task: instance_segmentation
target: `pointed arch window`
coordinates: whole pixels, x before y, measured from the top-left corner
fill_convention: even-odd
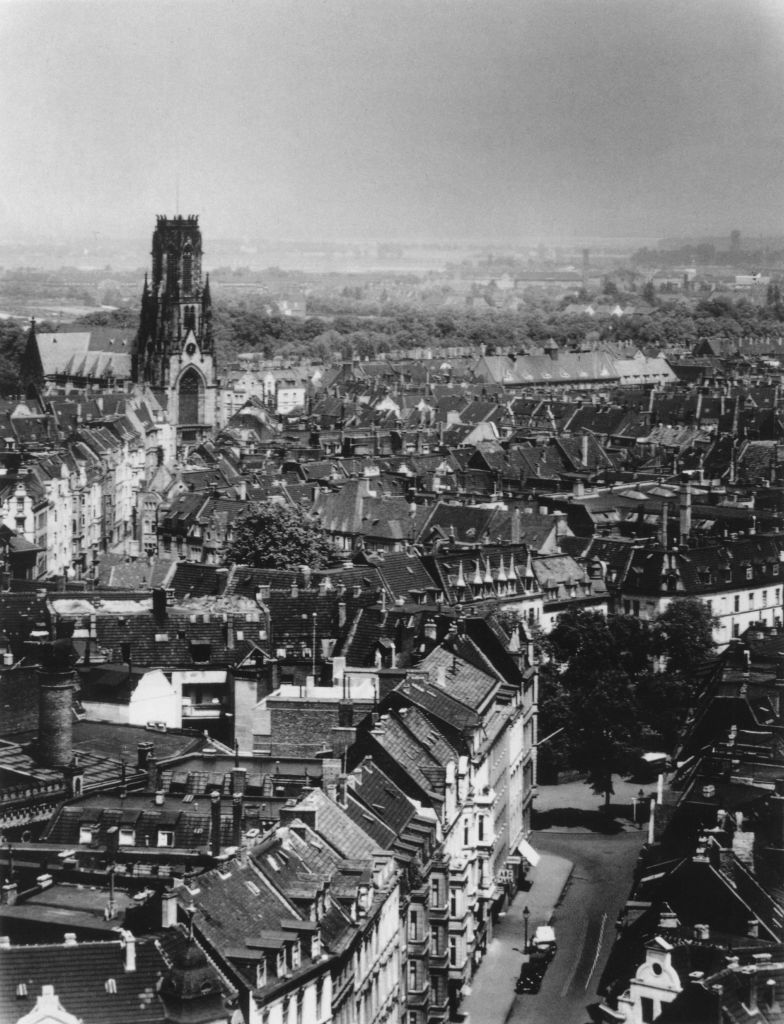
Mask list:
[[[179,382],[179,424],[194,424],[202,422],[203,418],[202,414],[203,382],[197,371],[191,367],[184,372]]]
[[[189,247],[184,253],[183,257],[182,278],[182,285],[184,293],[190,293],[192,289],[193,275],[193,255]]]

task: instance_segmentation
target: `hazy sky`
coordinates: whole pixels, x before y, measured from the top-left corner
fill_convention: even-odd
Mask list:
[[[199,212],[206,233],[305,239],[503,239],[583,235],[653,235],[720,232],[769,233],[784,231],[784,0],[186,0],[0,0],[0,110],[0,232],[150,234],[156,213],[174,213],[179,178],[179,212]]]

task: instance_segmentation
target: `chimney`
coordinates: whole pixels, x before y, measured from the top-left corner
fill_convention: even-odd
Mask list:
[[[235,639],[234,618],[232,613],[227,613],[226,626],[226,644],[227,650],[235,650]]]
[[[177,927],[178,902],[176,894],[173,890],[168,890],[162,894],[161,915],[161,924],[163,928]]]
[[[521,541],[521,515],[519,506],[517,506],[513,509],[511,524],[511,543],[514,545],[519,545]]]
[[[335,688],[343,686],[345,673],[346,661],[345,657],[339,656],[335,656],[332,660],[332,684]]]
[[[221,596],[225,593],[228,580],[229,571],[228,568],[221,567],[216,570],[216,595]]]
[[[72,712],[74,677],[72,672],[56,672],[37,670],[40,682],[39,699],[39,717],[37,757],[40,765],[51,768],[61,768],[70,764],[73,758],[72,739]]]
[[[121,933],[121,940],[125,950],[125,959],[124,968],[126,973],[131,973],[136,971],[136,939],[132,932],[124,929]]]
[[[241,793],[233,795],[232,806],[232,844],[237,847],[241,847],[242,831],[243,807],[243,798]]]
[[[140,742],[137,746],[137,768],[141,770],[146,770],[148,759],[153,756],[154,748],[154,744],[148,741],[146,742]]]
[[[167,615],[167,600],[166,589],[159,587],[152,590],[152,601],[153,615],[156,621],[159,625],[165,622]]]
[[[695,939],[700,942],[708,942],[710,938],[710,928],[708,924],[695,924],[694,928],[695,932]]]
[[[583,432],[581,440],[581,456],[583,465],[587,468],[589,457],[589,445],[588,434],[587,432]]]
[[[76,933],[72,932],[66,932],[64,935],[64,946],[77,946],[77,940]]]
[[[343,808],[347,808],[347,777],[345,774],[341,774],[338,779],[337,784],[337,803]]]
[[[17,900],[17,883],[10,881],[2,885],[2,889],[0,891],[0,905],[12,906],[16,904]]]
[[[682,482],[680,497],[680,536],[681,542],[690,535],[692,526],[692,507],[691,480],[688,478]]]
[[[155,759],[151,752],[148,757],[146,766],[147,776],[147,782],[146,786],[147,790],[154,793],[157,788],[157,764]]]
[[[211,853],[213,857],[219,857],[221,849],[221,798],[218,792],[211,793]]]
[[[247,776],[246,769],[238,767],[234,767],[231,771],[231,790],[233,795],[241,795],[245,793],[246,788]]]
[[[338,624],[339,628],[345,627],[346,617],[346,602],[341,600],[338,604]]]
[[[660,526],[660,542],[665,552],[667,551],[669,539],[668,535],[669,519],[669,511],[670,507],[668,502],[663,502],[661,507]]]
[[[759,922],[757,918],[749,918],[747,928],[747,933],[748,937],[757,938],[759,937]]]

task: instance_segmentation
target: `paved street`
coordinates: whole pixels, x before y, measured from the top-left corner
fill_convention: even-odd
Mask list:
[[[615,933],[614,924],[627,895],[635,862],[646,835],[646,828],[637,829],[632,822],[632,798],[638,795],[639,786],[618,781],[609,816],[599,809],[601,802],[582,782],[542,788],[537,803],[537,828],[530,837],[531,844],[543,855],[539,866],[530,872],[531,890],[519,893],[503,919],[499,923],[488,954],[472,982],[472,990],[461,1006],[468,1013],[470,1024],[585,1024],[591,1020],[588,1008],[599,1000],[595,991]],[[559,951],[547,971],[539,994],[515,995],[514,984],[522,961],[523,909],[527,905],[530,911],[529,934],[552,913]]]

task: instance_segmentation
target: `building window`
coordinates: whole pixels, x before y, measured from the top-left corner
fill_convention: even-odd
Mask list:
[[[416,941],[419,937],[418,918],[418,914],[417,910],[413,909],[410,912],[409,920],[408,935],[409,940]]]
[[[415,961],[410,961],[408,965],[408,986],[409,990],[413,990],[417,988],[417,965]]]
[[[479,815],[477,823],[478,827],[478,842],[484,842],[485,836],[485,815]]]
[[[457,966],[458,962],[458,957],[457,936],[450,935],[449,940],[449,964],[453,967]]]
[[[734,599],[734,610],[736,613],[740,611],[740,596],[735,594]]]
[[[437,879],[433,879],[431,882],[431,907],[438,907],[439,903],[439,884]]]
[[[450,891],[450,917],[457,917],[458,897],[457,889],[453,888]]]
[[[755,595],[752,591],[748,596],[749,609],[753,609],[755,604]]]
[[[732,627],[732,637],[739,637],[740,631],[740,627],[738,623],[734,623]]]
[[[186,252],[183,257],[183,291],[187,293],[191,291],[192,287],[192,273],[193,257],[190,252]]]
[[[468,847],[470,844],[470,823],[468,819],[464,819],[464,826],[463,843],[464,847]]]
[[[159,830],[157,844],[158,847],[174,847],[174,835],[173,831],[165,830]]]
[[[641,1015],[643,1024],[653,1024],[654,1018],[654,1001],[648,997],[641,997]]]

